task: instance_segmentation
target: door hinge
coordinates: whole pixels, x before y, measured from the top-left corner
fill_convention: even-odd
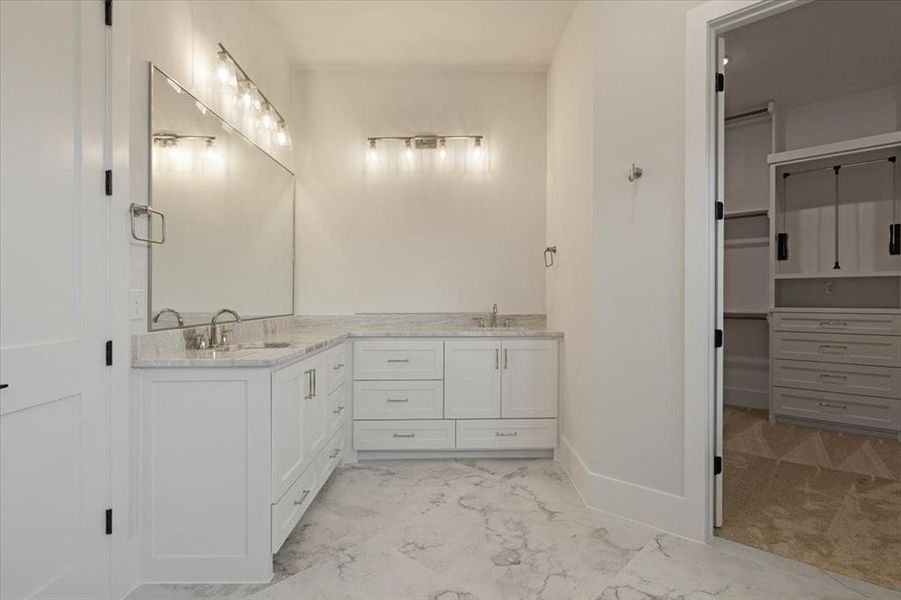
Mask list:
[[[722,456],[714,456],[714,461],[713,465],[714,469],[713,475],[718,475],[722,473],[723,469],[722,460]]]
[[[724,203],[718,200],[715,205],[715,216],[716,220],[724,220]]]
[[[715,338],[714,340],[716,349],[723,347],[723,330],[719,329],[715,329]]]
[[[108,367],[113,365],[113,340],[107,340],[105,344],[105,363]]]
[[[777,246],[776,259],[778,261],[784,261],[788,259],[788,234],[785,232],[778,232],[776,239]]]
[[[113,531],[113,512],[112,508],[108,508],[105,512],[105,531],[106,535],[111,535]]]
[[[113,196],[113,189],[112,170],[105,170],[105,192],[106,196]]]
[[[723,92],[724,90],[725,82],[724,73],[717,73],[715,80],[715,92]]]
[[[113,9],[112,4],[112,0],[104,0],[104,21],[106,26],[111,27],[112,25],[112,15]]]

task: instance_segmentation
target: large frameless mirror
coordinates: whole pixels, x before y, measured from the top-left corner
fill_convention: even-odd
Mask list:
[[[213,315],[222,308],[230,308],[246,319],[292,314],[294,281],[294,206],[295,178],[291,171],[238,132],[159,69],[151,65],[150,182],[152,208],[165,216],[165,243],[150,245],[148,327],[152,330],[208,323]]]

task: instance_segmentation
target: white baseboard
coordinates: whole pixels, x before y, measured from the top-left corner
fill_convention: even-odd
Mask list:
[[[562,435],[555,456],[570,477],[578,493],[587,507],[621,518],[694,541],[706,543],[707,525],[697,508],[692,506],[688,498],[592,472],[582,458]]]
[[[554,458],[554,451],[549,449],[540,450],[444,450],[428,451],[357,451],[357,460],[361,462],[371,460],[412,460],[435,459],[475,459],[484,458],[488,459],[509,458]]]
[[[723,394],[723,401],[725,405],[730,406],[768,410],[769,406],[769,393],[767,390],[749,389],[734,387],[724,387]]]

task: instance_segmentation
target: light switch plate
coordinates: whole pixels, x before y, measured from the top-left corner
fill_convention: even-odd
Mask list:
[[[146,318],[146,291],[142,289],[130,289],[130,320],[142,320]]]

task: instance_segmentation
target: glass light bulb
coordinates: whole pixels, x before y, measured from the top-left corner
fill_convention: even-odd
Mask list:
[[[275,137],[276,143],[281,146],[285,146],[288,145],[289,139],[287,132],[284,126],[285,125],[281,125],[278,130]]]
[[[263,111],[261,118],[261,124],[264,129],[271,129],[274,124],[274,122],[271,109],[268,104],[267,104]]]
[[[440,160],[444,161],[447,157],[446,140],[442,138],[439,142],[438,156]]]
[[[413,153],[411,143],[409,139],[405,141],[405,147],[403,152],[403,156],[404,160],[408,162],[412,161],[413,157]]]
[[[481,138],[476,138],[474,142],[473,154],[473,158],[476,163],[481,163],[484,158],[484,149],[482,145]]]

